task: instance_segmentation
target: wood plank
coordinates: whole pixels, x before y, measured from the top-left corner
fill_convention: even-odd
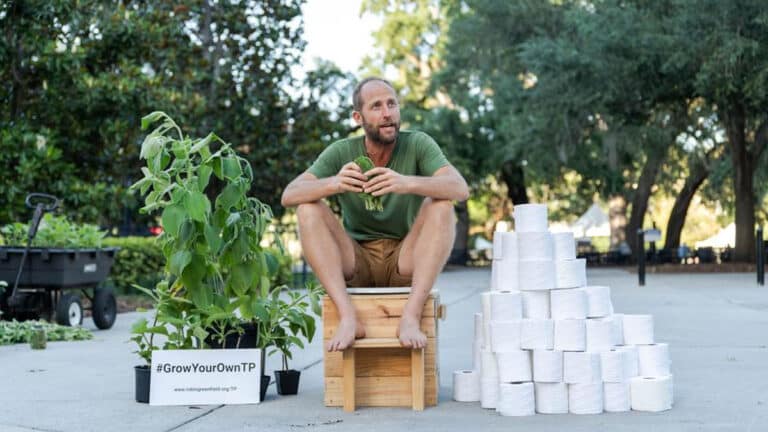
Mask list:
[[[425,402],[425,362],[424,349],[419,349],[415,350],[411,350],[411,361],[412,367],[411,371],[412,399],[412,409],[418,411],[423,411]]]
[[[407,296],[401,296],[403,298],[395,298],[400,296],[390,295],[378,297],[366,296],[350,296],[358,317],[362,319],[396,317],[402,316],[402,310],[407,300]],[[335,325],[339,319],[337,310],[330,297],[326,296],[323,299],[323,322],[327,325],[331,324]],[[422,317],[434,317],[436,313],[436,299],[429,298],[425,303],[422,313]]]
[[[406,349],[401,347],[399,339],[395,338],[363,338],[361,339],[356,339],[353,344],[353,347],[357,349],[384,348],[399,348]]]
[[[378,348],[358,351],[356,355],[356,377],[385,376],[410,376],[410,351],[402,348]],[[339,377],[343,376],[342,352],[324,352],[324,377]],[[437,366],[436,356],[437,348],[436,339],[429,337],[425,353],[425,370],[427,374],[435,373]]]
[[[352,349],[348,349],[343,352],[343,365],[345,378],[343,380],[343,408],[345,412],[351,412],[355,411],[356,405],[356,384],[355,386],[356,379],[355,372],[356,366],[355,364],[356,350]]]
[[[376,406],[380,407],[393,406],[412,407],[412,382],[410,377],[362,377],[356,379],[356,406]],[[326,377],[325,382],[325,406],[343,406],[342,378],[336,377]],[[425,406],[437,406],[438,390],[437,386],[438,378],[436,374],[427,374],[425,378]]]
[[[363,320],[363,326],[365,330],[365,334],[367,338],[396,338],[400,322],[400,317],[392,317],[390,318],[385,318],[367,319]],[[436,337],[436,322],[434,317],[426,317],[421,320],[420,330],[428,337]],[[327,340],[332,337],[336,329],[336,325],[329,325],[323,321],[323,338]]]

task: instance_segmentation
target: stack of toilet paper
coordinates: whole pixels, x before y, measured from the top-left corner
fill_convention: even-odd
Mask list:
[[[515,206],[515,232],[498,232],[494,235],[491,289],[481,294],[481,311],[474,316],[473,370],[455,372],[454,377],[454,400],[466,402],[480,402],[481,407],[495,410],[506,416],[565,413],[582,414],[630,411],[661,411],[670,409],[674,401],[669,346],[655,341],[652,315],[614,314],[609,287],[587,284],[585,260],[577,258],[573,233],[552,233],[548,231],[546,206],[539,203]]]

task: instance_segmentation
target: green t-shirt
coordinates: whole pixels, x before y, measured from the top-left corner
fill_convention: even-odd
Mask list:
[[[337,194],[342,211],[343,226],[353,239],[360,241],[384,238],[403,239],[409,231],[421,205],[424,197],[410,194],[387,194],[382,196],[383,211],[379,212],[365,210],[363,198],[354,193]],[[424,132],[401,130],[393,153],[386,167],[406,176],[432,176],[439,168],[450,164],[435,141]],[[366,155],[363,135],[336,141],[323,151],[307,171],[319,178],[324,178],[336,175],[342,166],[358,157]]]

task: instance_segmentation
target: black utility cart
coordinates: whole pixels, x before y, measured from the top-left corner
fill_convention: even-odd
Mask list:
[[[73,249],[29,247],[35,235],[43,212],[55,209],[58,204],[57,198],[42,194],[30,194],[27,198],[27,206],[36,209],[30,226],[27,247],[16,246],[0,247],[0,280],[6,280],[9,286],[0,294],[0,309],[3,319],[44,319],[68,326],[79,326],[83,319],[83,307],[78,292],[90,300],[90,308],[95,325],[101,329],[111,328],[116,318],[117,308],[113,289],[101,286],[108,275],[119,248],[81,248]]]

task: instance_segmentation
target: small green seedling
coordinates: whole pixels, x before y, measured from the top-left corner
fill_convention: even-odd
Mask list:
[[[361,193],[357,194],[364,200],[366,210],[371,211],[383,211],[383,205],[381,196],[377,197],[372,196],[370,193]],[[365,156],[360,156],[353,161],[361,168],[363,173],[364,173],[374,168],[375,166],[372,160]]]

